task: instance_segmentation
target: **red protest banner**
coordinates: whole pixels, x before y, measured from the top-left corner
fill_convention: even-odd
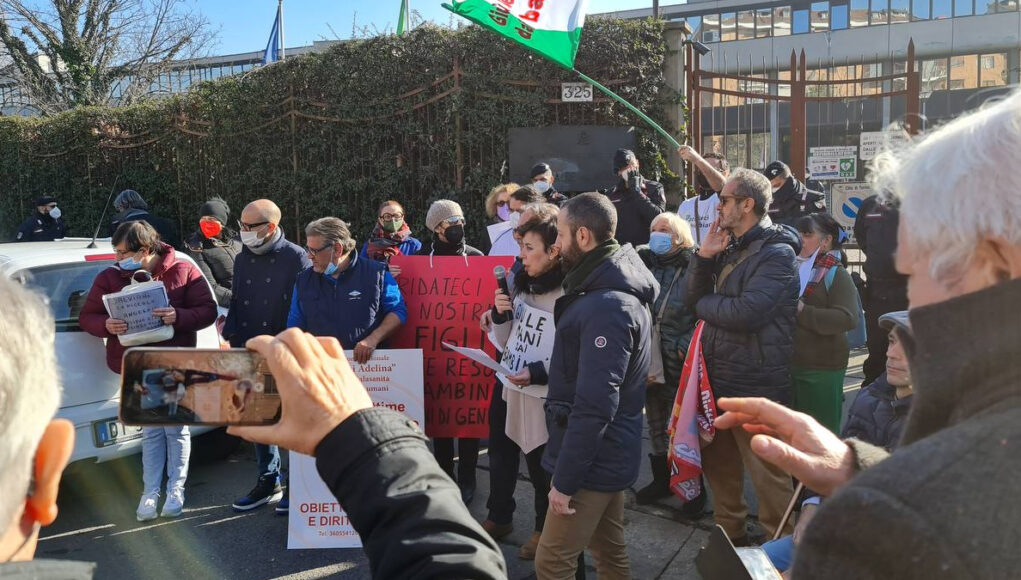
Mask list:
[[[492,357],[496,353],[479,326],[479,317],[491,306],[497,285],[493,272],[495,266],[511,267],[513,257],[501,257],[420,256],[395,256],[390,263],[402,269],[397,281],[407,306],[408,320],[388,341],[388,348],[419,348],[423,350],[424,367],[425,431],[428,436],[438,438],[456,437],[471,438],[488,438],[488,417],[490,396],[496,380],[493,371],[442,346],[443,341],[461,347],[485,349]]]

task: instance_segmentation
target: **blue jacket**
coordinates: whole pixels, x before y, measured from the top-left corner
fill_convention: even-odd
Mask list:
[[[849,411],[848,418],[841,434],[842,438],[854,438],[890,450],[894,449],[899,442],[908,413],[913,395],[900,399],[896,399],[896,389],[888,383],[885,371],[876,381],[861,389]]]
[[[378,327],[387,314],[394,313],[404,323],[407,319],[407,309],[396,282],[383,263],[362,258],[352,251],[352,260],[349,266],[336,278],[318,273],[310,268],[299,275],[296,282],[286,326],[300,328],[316,336],[332,336],[338,339],[345,349],[351,349]]]
[[[264,334],[275,335],[287,328],[287,319],[291,301],[291,294],[298,274],[312,265],[305,251],[299,246],[286,240],[282,234],[267,253],[259,255],[244,246],[234,261],[231,299],[223,334],[234,348],[244,347],[246,341],[255,336]]]
[[[573,495],[580,489],[613,493],[628,488],[637,478],[642,451],[643,410],[651,348],[651,324],[649,308],[659,290],[658,284],[632,247],[626,244],[597,266],[579,288],[557,300],[554,313],[556,330],[549,372],[549,388],[546,406],[549,438],[541,465],[552,474],[552,485],[562,493]]]

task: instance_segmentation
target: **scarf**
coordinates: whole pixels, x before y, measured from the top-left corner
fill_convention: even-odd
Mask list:
[[[263,255],[267,254],[276,247],[276,245],[283,236],[283,231],[278,227],[269,238],[262,244],[256,247],[247,246],[250,251],[257,255]]]
[[[841,264],[841,253],[837,250],[832,250],[825,253],[820,253],[817,257],[813,266],[811,277],[802,296],[803,299],[811,295],[820,282],[826,275],[829,270],[835,266]]]
[[[564,275],[562,270],[558,265],[554,265],[550,270],[534,278],[530,277],[523,268],[515,274],[514,278],[515,294],[523,293],[534,295],[541,295],[554,290],[563,283]]]
[[[597,246],[583,256],[579,263],[566,273],[564,279],[563,283],[565,294],[570,294],[576,291],[602,262],[609,258],[620,249],[619,243],[615,239],[610,238]]]
[[[456,244],[443,241],[436,236],[434,236],[431,245],[431,254],[438,256],[464,256],[466,253],[466,242],[463,240]]]
[[[717,416],[715,400],[709,380],[701,345],[701,336],[705,325],[705,321],[698,321],[685,360],[667,431],[671,435],[668,451],[668,463],[670,467],[670,490],[685,502],[695,499],[701,491],[701,440],[708,444],[713,440],[715,433],[714,421]]]
[[[377,221],[368,241],[367,253],[368,257],[374,260],[384,262],[388,262],[393,256],[402,255],[399,246],[411,236],[411,231],[407,223],[403,223],[401,228],[395,232],[386,232]]]

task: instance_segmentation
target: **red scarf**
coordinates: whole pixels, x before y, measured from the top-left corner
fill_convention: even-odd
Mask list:
[[[405,222],[398,231],[392,233],[384,231],[378,220],[368,242],[367,253],[368,257],[374,260],[385,262],[389,262],[390,258],[402,254],[399,247],[411,234],[409,226]]]
[[[832,250],[826,253],[818,255],[813,266],[812,276],[803,293],[802,299],[807,298],[814,290],[819,283],[826,275],[829,270],[841,263],[839,250]]]

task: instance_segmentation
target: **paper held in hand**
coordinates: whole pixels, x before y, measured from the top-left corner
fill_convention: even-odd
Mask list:
[[[442,341],[443,346],[448,348],[457,353],[481,364],[497,373],[504,375],[512,375],[514,373],[493,360],[487,353],[480,349],[459,347]]]
[[[165,324],[161,319],[153,315],[153,310],[168,307],[169,301],[163,281],[150,281],[139,283],[132,278],[132,283],[119,292],[103,295],[103,303],[111,318],[124,321],[127,325],[127,331],[116,337],[123,346],[135,346],[165,341],[174,337],[174,328]]]

